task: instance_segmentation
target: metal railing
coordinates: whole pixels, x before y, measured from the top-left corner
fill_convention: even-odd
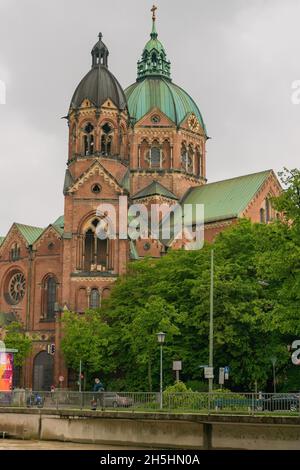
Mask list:
[[[150,392],[81,392],[65,390],[58,390],[51,392],[38,392],[27,390],[16,390],[9,392],[0,392],[0,407],[19,407],[74,410],[87,410],[150,411],[160,411],[160,393]],[[163,392],[162,402],[164,411],[177,413],[184,412],[189,412],[207,414],[219,413],[226,414],[263,414],[276,413],[300,416],[300,393],[250,393],[216,392],[209,393],[199,392],[173,393]]]

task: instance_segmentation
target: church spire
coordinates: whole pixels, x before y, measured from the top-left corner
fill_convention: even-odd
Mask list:
[[[107,67],[108,67],[108,57],[109,53],[108,49],[104,43],[103,44],[102,38],[103,36],[101,32],[100,32],[98,36],[99,40],[98,41],[93,48],[91,53],[92,57],[92,68],[97,67],[101,65]]]
[[[158,34],[156,28],[156,12],[157,8],[154,4],[151,9],[152,15],[152,29],[150,35],[150,39],[147,43],[143,51],[141,60],[138,63],[138,80],[144,78],[148,76],[158,76],[170,79],[170,63],[167,59],[166,53],[162,44],[158,39]]]

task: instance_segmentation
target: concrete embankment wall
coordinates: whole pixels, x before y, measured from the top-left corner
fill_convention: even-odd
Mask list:
[[[146,448],[236,449],[275,449],[300,450],[300,417],[268,417],[228,416],[221,415],[207,416],[188,414],[181,415],[164,413],[102,412],[25,409],[8,409],[0,408],[0,433],[5,432],[11,437],[22,439],[34,439],[127,446],[127,445]]]

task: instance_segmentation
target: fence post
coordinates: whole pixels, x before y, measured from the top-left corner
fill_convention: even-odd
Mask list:
[[[210,401],[211,399],[210,392],[208,392],[208,411],[207,409],[208,413],[209,416],[210,413],[211,405]]]

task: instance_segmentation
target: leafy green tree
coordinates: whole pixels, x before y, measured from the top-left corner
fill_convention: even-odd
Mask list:
[[[299,227],[300,223],[300,169],[295,169],[289,170],[286,167],[279,175],[284,186],[284,190],[282,194],[278,197],[273,199],[272,203],[278,211],[284,214],[286,221],[291,221]]]
[[[92,375],[98,373],[102,374],[106,372],[110,372],[114,367],[113,362],[108,356],[108,346],[110,330],[109,326],[102,318],[100,312],[93,310],[89,310],[83,315],[71,312],[64,312],[62,320],[63,338],[61,344],[61,348],[68,366],[74,370],[79,370],[79,364],[82,360],[82,366],[87,378],[90,379]]]
[[[25,333],[23,329],[21,324],[17,322],[13,322],[5,328],[4,342],[7,349],[15,349],[19,351],[14,355],[14,362],[15,366],[19,367],[23,366],[26,359],[30,354],[32,349],[32,341]]]

